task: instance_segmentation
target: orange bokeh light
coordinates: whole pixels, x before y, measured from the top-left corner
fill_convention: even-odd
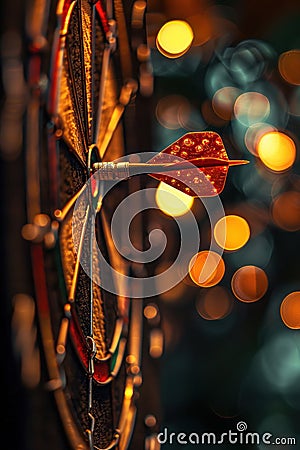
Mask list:
[[[275,131],[271,131],[263,135],[259,140],[257,146],[257,152],[259,157],[265,166],[271,169],[271,170],[280,172],[289,169],[293,164],[295,160],[296,156],[296,147],[294,141],[290,137],[283,133]]]
[[[286,52],[280,55],[279,59],[278,64],[279,71],[282,77],[288,82],[295,85],[300,85],[300,49],[295,49]]]
[[[227,316],[231,312],[232,306],[232,299],[226,289],[220,286],[215,286],[205,292],[205,294],[198,298],[196,304],[196,308],[199,315],[203,318],[207,320],[216,320],[221,319]]]
[[[157,317],[158,313],[158,311],[156,305],[150,304],[151,305],[147,305],[144,309],[144,316],[149,320],[151,320]]]
[[[232,290],[236,298],[243,302],[248,303],[254,302],[260,300],[265,294],[268,288],[268,279],[266,274],[263,269],[252,265],[242,267],[235,272],[232,278],[231,284]]]
[[[286,326],[292,329],[300,329],[300,291],[296,291],[287,295],[282,302],[280,308],[280,315],[282,320]]]
[[[220,282],[224,275],[225,271],[225,263],[220,255],[212,251],[202,251],[193,256],[189,264],[189,274],[193,282],[199,286],[204,287],[210,287],[215,285]]]
[[[257,145],[261,137],[268,132],[277,131],[275,127],[269,124],[263,123],[255,123],[248,128],[245,134],[245,136],[244,141],[246,146],[250,153],[251,153],[255,156],[258,156],[257,149]]]
[[[250,228],[248,222],[242,217],[235,215],[228,215],[221,218],[216,224],[214,228],[214,236],[216,241],[218,245],[226,250],[231,251],[237,250],[245,245],[249,239],[250,235]]]
[[[151,330],[150,334],[149,353],[152,358],[158,358],[162,355],[164,346],[163,331],[159,328],[155,328]]]
[[[300,230],[300,193],[295,191],[288,191],[276,197],[272,205],[272,215],[274,223],[279,227],[287,231],[295,231]]]

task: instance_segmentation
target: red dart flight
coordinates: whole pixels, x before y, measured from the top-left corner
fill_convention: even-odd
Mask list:
[[[149,174],[154,178],[164,182],[193,197],[198,197],[200,192],[203,197],[215,196],[221,193],[225,185],[228,170],[229,166],[239,165],[249,163],[245,160],[229,160],[222,140],[218,133],[209,131],[205,132],[191,132],[184,135],[150,160],[147,164],[156,165],[160,165],[166,163],[174,163],[173,176],[171,171],[172,164],[170,164],[166,172],[162,173],[155,173]],[[188,161],[185,168],[185,164],[182,159]],[[176,157],[178,157],[178,163],[176,163]],[[194,169],[191,165],[196,166]]]

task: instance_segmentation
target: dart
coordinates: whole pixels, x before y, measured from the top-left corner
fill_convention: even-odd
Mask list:
[[[191,132],[184,135],[145,163],[119,162],[108,162],[94,163],[93,168],[97,175],[98,180],[119,180],[128,178],[142,173],[146,173],[157,180],[162,181],[183,192],[193,197],[198,197],[200,192],[202,197],[208,197],[220,194],[224,188],[229,167],[246,164],[250,161],[244,160],[231,160],[229,159],[222,140],[218,133],[209,131],[207,132]]]

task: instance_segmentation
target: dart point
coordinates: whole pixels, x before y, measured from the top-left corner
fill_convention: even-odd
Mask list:
[[[248,164],[251,161],[245,160],[229,160],[228,163],[229,161],[229,166],[242,165]]]

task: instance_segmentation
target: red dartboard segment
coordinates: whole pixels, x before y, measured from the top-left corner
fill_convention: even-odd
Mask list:
[[[200,197],[198,196],[208,197],[217,195],[221,193],[225,185],[228,169],[228,164],[221,166],[195,168],[191,166],[191,170],[182,170],[160,174],[150,174],[153,178],[164,182],[193,197]],[[218,133],[209,131],[205,132],[192,132],[184,135],[161,152],[148,162],[158,164],[169,162],[176,162],[176,157],[178,157],[178,162],[184,159],[188,161],[198,158],[216,158],[228,161],[228,157],[222,140]]]
[[[89,357],[87,344],[84,336],[80,327],[76,313],[73,307],[72,310],[70,324],[70,334],[81,362],[87,372],[88,369]],[[107,360],[102,360],[94,359],[94,372],[93,376],[94,380],[100,383],[104,383],[108,381],[110,376],[110,358],[107,358]]]
[[[100,0],[99,0],[95,3],[95,7],[97,12],[104,31],[106,35],[109,33],[109,28],[108,19],[105,11],[103,8]]]

